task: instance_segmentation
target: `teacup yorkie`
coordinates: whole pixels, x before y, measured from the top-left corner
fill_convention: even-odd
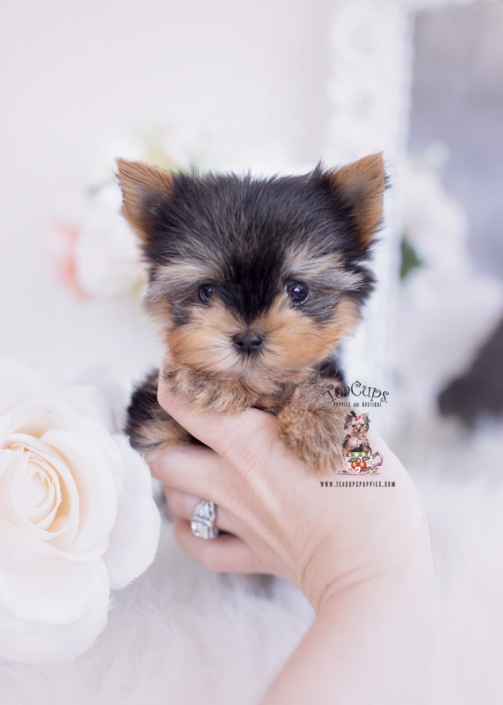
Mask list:
[[[343,455],[348,455],[353,452],[366,453],[372,453],[367,436],[370,421],[368,413],[358,415],[352,410],[346,417],[344,428],[347,434],[342,445],[343,451]]]
[[[146,308],[162,326],[166,347],[161,373],[164,383],[173,393],[186,395],[197,409],[211,409],[233,414],[253,406],[276,414],[279,434],[288,450],[310,467],[323,473],[341,464],[346,412],[336,408],[326,393],[326,380],[343,382],[336,360],[338,342],[351,333],[360,316],[360,309],[374,287],[374,277],[366,266],[374,234],[381,222],[385,176],[382,156],[376,153],[335,171],[318,168],[306,175],[259,178],[229,174],[172,173],[146,164],[118,159],[118,176],[123,194],[123,213],[139,237],[149,269],[149,283],[145,299]],[[133,446],[149,459],[168,446],[181,442],[197,442],[157,404],[158,370],[137,387],[130,404],[126,430]]]

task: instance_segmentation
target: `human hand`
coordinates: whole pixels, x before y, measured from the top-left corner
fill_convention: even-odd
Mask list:
[[[159,403],[194,436],[209,447],[175,445],[150,464],[153,474],[163,482],[178,541],[187,552],[210,569],[219,572],[270,573],[287,579],[302,590],[317,611],[334,595],[351,587],[390,574],[428,573],[431,566],[430,546],[424,512],[415,488],[402,465],[379,437],[369,433],[370,447],[383,453],[384,461],[378,476],[319,476],[290,455],[277,436],[275,416],[251,408],[236,417],[208,411],[195,415],[187,400],[170,395],[160,384]],[[228,533],[206,541],[191,534],[190,521],[196,505],[202,497],[217,504],[216,527]],[[380,486],[333,486],[338,482],[380,482]],[[324,485],[331,480],[332,487]]]

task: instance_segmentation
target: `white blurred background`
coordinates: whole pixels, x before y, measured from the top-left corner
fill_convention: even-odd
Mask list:
[[[424,0],[257,0],[253,2],[185,0],[90,0],[84,2],[4,0],[0,6],[1,190],[0,351],[56,375],[70,376],[90,367],[103,367],[126,385],[160,360],[161,348],[140,307],[141,274],[136,264],[134,247],[117,213],[119,203],[113,182],[114,156],[142,158],[173,166],[277,172],[311,170],[320,159],[334,167],[373,151],[384,150],[392,187],[386,197],[386,221],[375,259],[380,285],[356,339],[346,349],[347,376],[390,390],[389,409],[376,410],[373,421],[414,474],[427,504],[448,631],[449,663],[458,685],[448,687],[442,703],[501,703],[503,679],[495,674],[503,656],[503,613],[497,598],[503,588],[503,439],[501,417],[503,410],[502,339],[503,285],[503,3]],[[477,635],[470,647],[459,635]]]

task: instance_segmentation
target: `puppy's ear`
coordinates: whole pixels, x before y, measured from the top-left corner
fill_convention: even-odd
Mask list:
[[[340,169],[329,173],[329,179],[343,206],[349,210],[356,226],[358,241],[362,252],[370,245],[374,233],[381,221],[383,213],[383,195],[386,183],[386,179],[382,153],[377,153],[363,158]]]
[[[129,161],[119,158],[116,160],[118,171],[118,178],[123,196],[123,213],[127,220],[136,232],[143,244],[147,244],[154,217],[153,206],[162,199],[168,197],[173,188],[174,184],[173,176],[165,170],[141,162]]]
[[[346,415],[345,423],[344,424],[344,428],[346,428],[351,425],[354,420],[356,417],[356,415],[354,411],[351,411],[350,413]]]

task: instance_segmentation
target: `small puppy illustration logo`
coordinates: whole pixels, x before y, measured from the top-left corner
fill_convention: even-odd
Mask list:
[[[346,436],[343,442],[342,447],[345,466],[344,470],[338,474],[378,474],[378,468],[382,465],[383,457],[379,451],[373,453],[368,440],[367,433],[369,429],[370,420],[368,413],[358,415],[352,410],[346,417],[344,428],[346,432]]]

